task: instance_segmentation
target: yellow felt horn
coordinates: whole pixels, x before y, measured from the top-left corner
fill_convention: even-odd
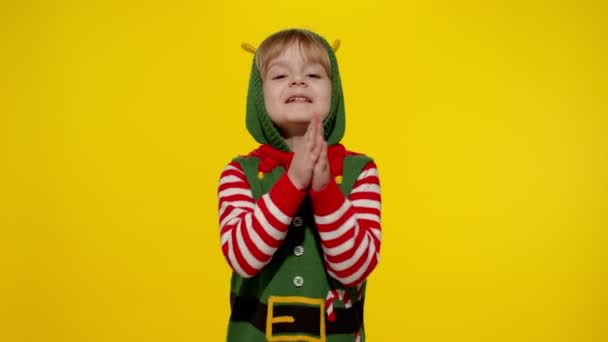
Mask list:
[[[339,40],[335,40],[332,45],[332,50],[333,48],[334,52],[337,52],[341,44],[341,41]]]
[[[244,50],[253,54],[255,54],[256,50],[256,48],[252,45],[248,43],[242,43],[241,46]]]

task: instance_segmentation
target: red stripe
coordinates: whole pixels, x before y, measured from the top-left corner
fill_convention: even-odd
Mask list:
[[[255,274],[257,270],[250,265],[246,260],[242,254],[237,242],[237,236],[236,238],[237,231],[242,227],[238,227],[232,230],[231,241],[235,258],[239,265],[243,270],[246,273],[250,275]],[[241,223],[245,223],[242,220]]]
[[[363,200],[380,201],[380,194],[379,194],[375,192],[358,192],[350,195],[349,199],[350,201]]]
[[[252,228],[267,245],[273,248],[275,248],[279,246],[280,245],[280,241],[275,240],[272,236],[271,237],[260,223],[259,221],[254,219]]]
[[[249,234],[248,229],[243,229],[242,231],[244,240],[247,248],[253,256],[254,257],[259,261],[263,263],[264,263],[268,262],[272,255],[270,255],[266,254],[257,247],[253,242]]]
[[[342,253],[335,256],[331,256],[327,255],[327,260],[331,263],[340,263],[345,261],[353,256],[356,250],[362,241],[365,235],[365,230],[360,228],[357,236],[353,236],[355,231],[354,228],[350,235],[350,239],[354,239],[353,248],[350,249]]]
[[[355,273],[360,269],[362,268],[369,254],[370,250],[374,252],[375,248],[371,247],[373,248],[368,248],[358,259],[352,266],[346,269],[340,271],[336,271],[333,267],[332,263],[330,262],[328,266],[329,266],[332,272],[337,276],[341,278],[345,278],[350,276]],[[373,246],[371,242],[370,240],[370,246]]]
[[[352,217],[354,216],[355,212],[353,207],[349,205],[349,208],[345,211],[343,215],[336,220],[335,222],[328,224],[319,224],[317,225],[317,229],[321,232],[330,232],[336,230]]]

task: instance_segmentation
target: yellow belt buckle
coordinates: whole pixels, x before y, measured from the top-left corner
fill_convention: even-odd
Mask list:
[[[317,342],[326,342],[325,327],[325,303],[323,299],[319,298],[318,299],[298,296],[271,296],[268,298],[266,328],[266,337],[269,342],[287,341],[292,342],[296,341]],[[273,336],[272,329],[273,324],[280,323],[294,323],[296,319],[292,316],[273,316],[273,308],[275,304],[302,304],[319,306],[320,310],[320,334],[319,338],[303,335],[295,335]]]

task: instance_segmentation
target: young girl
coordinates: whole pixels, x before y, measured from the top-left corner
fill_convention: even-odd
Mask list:
[[[381,241],[379,180],[376,165],[368,156],[348,151],[339,143],[344,133],[345,125],[344,103],[339,72],[334,50],[325,39],[310,31],[291,29],[272,34],[255,51],[247,99],[246,124],[249,132],[261,146],[247,155],[235,159],[222,171],[218,193],[222,251],[233,272],[231,283],[231,312],[227,337],[228,342],[299,341],[364,341],[363,309],[366,279],[377,265]]]

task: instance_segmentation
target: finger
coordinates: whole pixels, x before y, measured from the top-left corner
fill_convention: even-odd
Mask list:
[[[315,141],[315,145],[312,154],[313,161],[316,163],[318,161],[322,151],[323,147],[323,141],[321,141],[317,135],[314,139]]]
[[[321,146],[322,149],[323,145],[324,141],[325,143],[322,133],[322,127],[320,130],[318,126],[317,130],[319,133],[315,135],[315,139],[316,143],[317,144]]]
[[[314,146],[315,136],[315,130],[316,130],[314,126],[311,121],[308,126],[304,137],[304,141],[306,145],[306,151],[309,152],[311,151],[313,146]]]
[[[318,141],[316,137],[317,137],[318,133],[318,126],[316,122],[313,117],[313,121],[312,119],[310,124],[311,128],[311,134],[310,139],[312,142],[312,146],[313,148],[317,146],[315,145],[318,145]]]
[[[323,140],[324,138],[324,134],[323,119],[322,121],[320,117],[317,117],[317,126],[318,134]]]
[[[323,141],[319,144],[321,145],[320,158],[321,161],[327,164],[328,163],[327,150],[327,143],[324,141]]]

